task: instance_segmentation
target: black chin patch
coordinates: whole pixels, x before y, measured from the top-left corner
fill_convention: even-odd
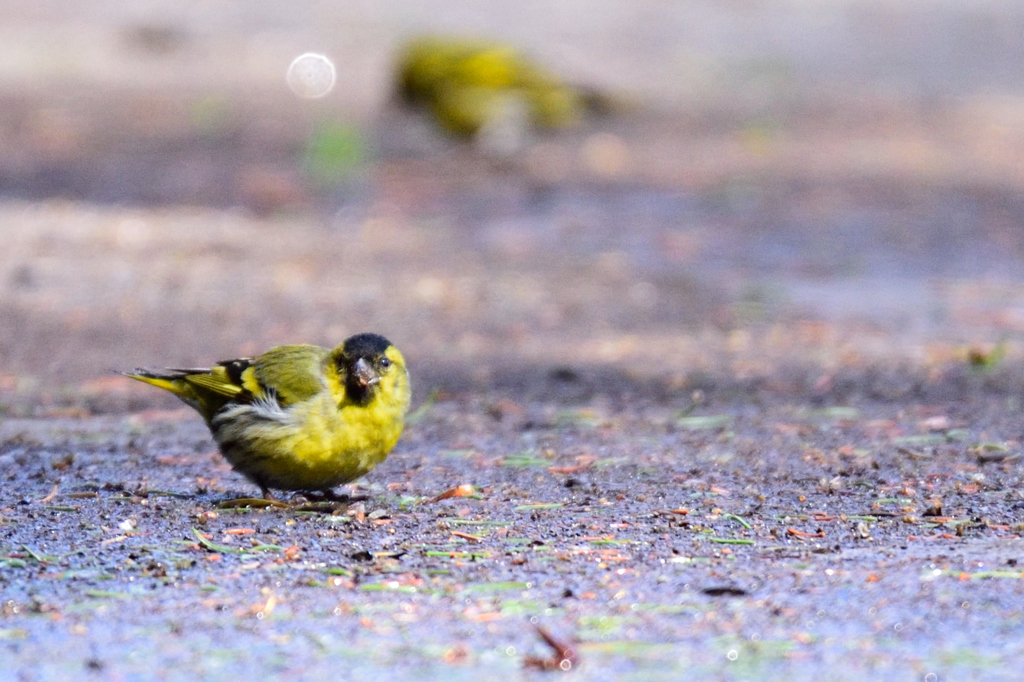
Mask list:
[[[346,381],[346,397],[357,404],[364,405],[368,403],[372,398],[377,385],[366,386],[362,386],[354,379],[350,379]]]

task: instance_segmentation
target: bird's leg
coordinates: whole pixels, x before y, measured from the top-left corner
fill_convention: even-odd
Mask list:
[[[264,499],[270,502],[281,502],[271,493],[269,488],[262,483],[257,482],[261,490],[263,499]]]
[[[351,496],[346,493],[337,494],[333,489],[324,489],[326,490],[320,491],[326,501],[341,502],[346,503],[351,501]]]

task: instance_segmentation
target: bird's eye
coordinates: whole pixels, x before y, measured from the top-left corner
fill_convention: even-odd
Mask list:
[[[379,365],[382,370],[387,370],[392,364],[392,362],[387,356],[380,358]]]

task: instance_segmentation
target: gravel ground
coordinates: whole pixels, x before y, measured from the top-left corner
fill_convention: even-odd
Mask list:
[[[395,453],[352,492],[359,502],[272,510],[223,508],[226,502],[255,492],[214,453],[202,423],[183,410],[152,410],[125,416],[4,420],[2,425],[5,483],[1,504],[4,677],[53,680],[96,672],[112,679],[221,677],[225,674],[257,674],[274,680],[342,673],[346,679],[470,677],[484,670],[531,678],[538,665],[573,665],[588,679],[814,679],[1015,679],[1020,655],[1024,502],[1017,441],[1020,383],[963,373],[940,379],[893,372],[835,376],[844,389],[782,388],[703,377],[699,388],[680,392],[660,382],[558,369],[553,375],[517,379],[534,390],[444,389],[423,405]],[[543,627],[569,647],[557,655],[540,640]]]

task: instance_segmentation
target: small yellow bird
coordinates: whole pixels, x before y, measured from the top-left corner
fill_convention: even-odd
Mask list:
[[[326,491],[364,475],[385,459],[400,437],[412,393],[405,361],[399,350],[380,334],[364,333],[349,338],[332,350],[312,345],[287,345],[276,347],[259,356],[222,362],[211,368],[151,370],[137,369],[124,375],[171,392],[202,414],[222,454],[236,470],[260,487],[264,497],[272,500],[270,488],[293,491]]]
[[[493,123],[499,123],[517,110],[522,110],[529,125],[538,129],[562,129],[574,125],[583,117],[588,107],[586,93],[569,85],[510,45],[493,41],[435,36],[423,36],[412,40],[401,50],[396,67],[396,78],[400,95],[405,102],[426,109],[441,128],[459,137],[471,138]]]

